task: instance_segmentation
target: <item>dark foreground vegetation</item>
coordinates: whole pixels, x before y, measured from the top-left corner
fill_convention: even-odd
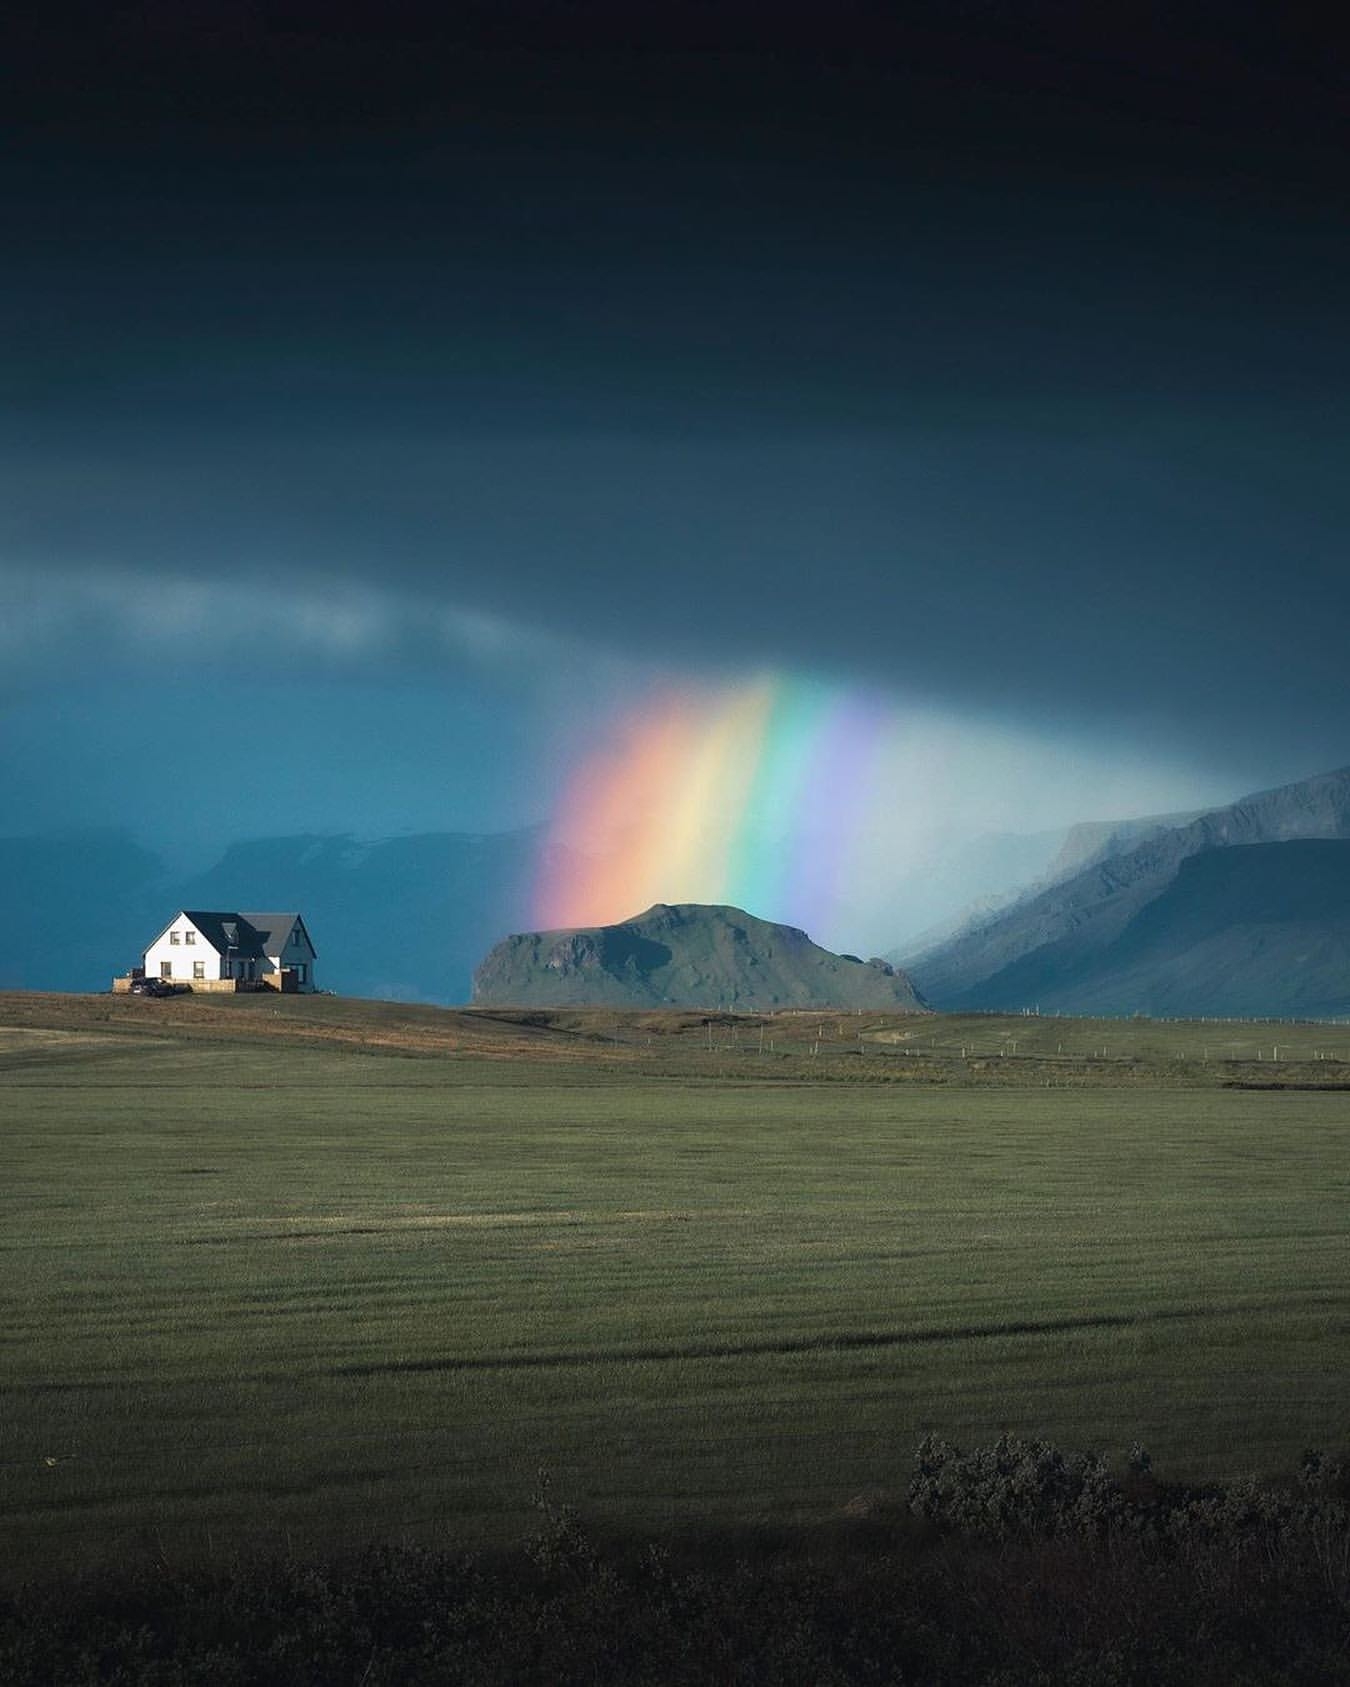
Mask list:
[[[294,1687],[438,1683],[741,1683],[1110,1684],[1331,1683],[1350,1680],[1350,1536],[1345,1475],[1338,1463],[1311,1453],[1288,1489],[1192,1487],[1159,1481],[1138,1448],[1115,1473],[1096,1455],[1066,1456],[1047,1443],[1007,1438],[969,1454],[930,1439],[919,1450],[906,1502],[890,1507],[860,1495],[851,1517],[828,1533],[730,1536],[666,1547],[598,1540],[540,1484],[537,1529],[517,1553],[467,1557],[411,1546],[374,1548],[344,1560],[245,1562],[201,1572],[150,1558],[140,1570],[24,1589],[0,1605],[0,1681],[16,1684],[148,1683]]]

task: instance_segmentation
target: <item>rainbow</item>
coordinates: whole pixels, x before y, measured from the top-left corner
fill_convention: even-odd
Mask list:
[[[635,915],[656,902],[727,903],[828,936],[853,924],[847,917],[861,881],[878,869],[878,849],[893,825],[896,796],[892,775],[907,729],[894,705],[865,693],[810,679],[767,674],[733,685],[701,690],[680,689],[651,694],[615,722],[603,745],[581,761],[567,781],[547,831],[536,888],[535,919],[544,928],[610,923]]]

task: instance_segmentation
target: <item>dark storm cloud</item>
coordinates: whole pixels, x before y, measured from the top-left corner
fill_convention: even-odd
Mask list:
[[[774,33],[725,9],[663,8],[660,24],[596,6],[461,9],[450,26],[395,6],[370,40],[293,12],[149,7],[58,48],[43,37],[49,105],[27,80],[10,112],[27,151],[8,176],[4,553],[25,565],[383,584],[580,636],[650,661],[789,662],[864,674],[921,695],[1045,719],[1131,728],[1307,766],[1345,759],[1345,353],[1334,90],[1316,53],[1267,39],[1227,11],[1223,33],[1142,9],[1110,35],[1045,8],[846,9],[832,20],[775,10]]]

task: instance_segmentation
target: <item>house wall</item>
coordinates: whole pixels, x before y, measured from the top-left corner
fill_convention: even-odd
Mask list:
[[[313,976],[314,968],[314,951],[302,935],[298,940],[292,935],[279,954],[269,954],[267,965],[271,975],[265,980],[275,988],[280,988],[280,972],[284,969],[293,969],[301,965],[305,970],[305,982],[296,986],[301,992],[309,992],[315,989]],[[292,927],[292,933],[299,929]]]
[[[168,961],[172,967],[171,978],[175,983],[194,983],[194,962],[204,963],[205,978],[197,983],[221,979],[223,971],[223,958],[195,927],[181,917],[145,952],[144,963],[146,976],[161,977],[161,962]],[[171,940],[173,932],[178,933],[179,941],[176,945]],[[192,933],[192,941],[187,941],[188,933]]]

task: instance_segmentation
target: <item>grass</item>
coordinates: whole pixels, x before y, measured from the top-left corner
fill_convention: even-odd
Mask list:
[[[1348,1099],[1337,1091],[1245,1092],[1178,1052],[1199,1028],[1115,1025],[1119,1055],[1061,1057],[1064,1021],[882,1021],[870,1035],[933,1038],[927,1055],[811,1053],[815,1028],[777,1022],[783,1058],[759,1057],[757,1022],[705,1024],[696,1015],[526,1023],[341,1003],[257,1006],[12,997],[0,1019],[3,1148],[0,1535],[9,1576],[114,1561],[144,1548],[183,1561],[238,1545],[312,1547],[379,1537],[500,1545],[525,1533],[537,1466],[595,1523],[662,1532],[831,1519],[860,1491],[902,1492],[915,1442],[929,1429],[970,1444],[1012,1429],[1075,1447],[1144,1444],[1173,1473],[1216,1478],[1290,1470],[1303,1446],[1346,1442]],[[1335,1027],[1278,1027],[1304,1059],[1279,1068],[1328,1078]],[[1271,1047],[1270,1027],[1221,1029]],[[971,1055],[974,1030],[990,1038],[986,1070]]]

